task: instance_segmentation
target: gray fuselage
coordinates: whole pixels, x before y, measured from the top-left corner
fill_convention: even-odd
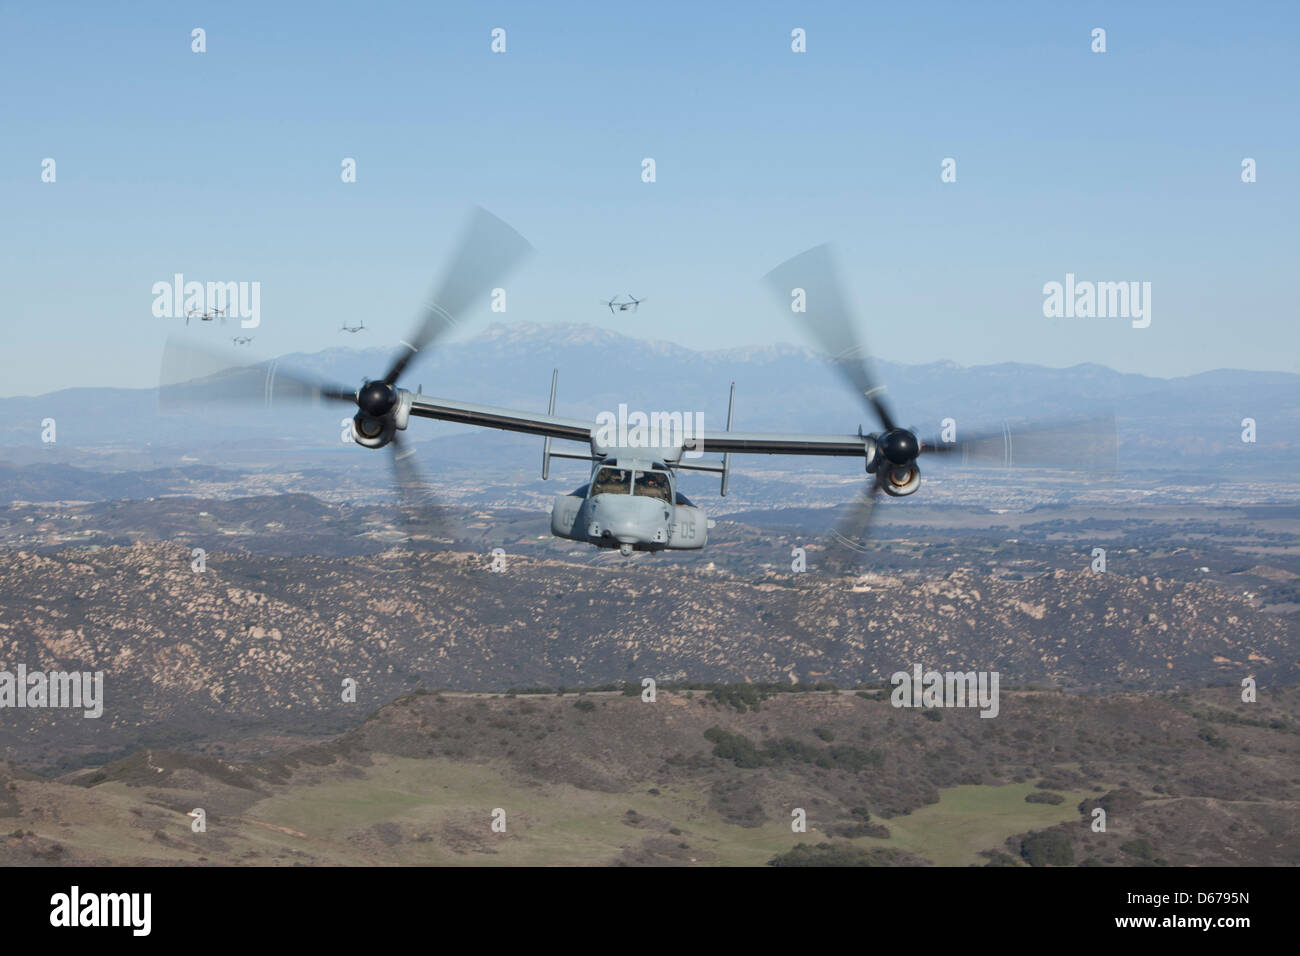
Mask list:
[[[706,545],[708,521],[704,513],[676,490],[676,473],[661,461],[616,457],[607,457],[594,463],[590,481],[570,494],[558,497],[553,503],[551,515],[552,534],[558,537],[589,543],[599,547],[618,548],[625,553],[669,549],[699,549]]]

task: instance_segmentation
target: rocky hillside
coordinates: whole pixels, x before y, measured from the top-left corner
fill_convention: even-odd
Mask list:
[[[27,760],[45,744],[51,759],[108,752],[141,740],[179,739],[264,723],[292,732],[341,729],[363,710],[421,686],[481,690],[533,686],[588,686],[642,679],[857,684],[913,667],[1000,672],[1004,687],[1039,682],[1075,688],[1151,690],[1257,678],[1262,685],[1295,684],[1300,673],[1300,652],[1287,619],[1258,611],[1247,598],[1204,584],[1061,570],[1018,582],[958,569],[932,578],[872,575],[856,585],[774,572],[742,579],[716,569],[638,561],[598,566],[513,556],[505,574],[490,573],[484,555],[449,552],[423,554],[414,573],[393,554],[330,559],[210,553],[204,573],[193,572],[189,549],[158,543],[98,550],[0,553],[0,669],[104,671],[105,713],[98,721],[56,710],[8,710],[0,734],[3,755]],[[357,682],[357,704],[340,700],[347,679]]]

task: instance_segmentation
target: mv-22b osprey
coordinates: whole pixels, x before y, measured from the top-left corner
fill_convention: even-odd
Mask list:
[[[354,388],[322,384],[273,365],[255,370],[254,379],[230,379],[236,393],[271,399],[331,400],[356,406],[351,428],[354,442],[369,449],[390,447],[398,491],[407,506],[427,505],[426,485],[401,437],[415,417],[531,434],[543,438],[542,478],[548,478],[552,459],[570,459],[590,462],[589,482],[552,502],[551,531],[556,536],[623,552],[704,548],[710,521],[677,487],[681,470],[717,473],[722,495],[727,493],[733,454],[852,457],[863,461],[867,485],[831,539],[832,551],[842,558],[862,549],[878,494],[904,498],[921,486],[920,456],[933,455],[963,461],[1082,468],[1108,459],[1104,440],[1109,433],[1109,462],[1114,460],[1114,419],[1043,429],[1003,430],[989,436],[939,443],[923,442],[893,417],[855,335],[851,312],[842,294],[827,247],[818,246],[784,263],[766,277],[766,284],[815,339],[881,426],[876,433],[812,434],[733,431],[734,382],[725,431],[662,427],[649,443],[637,429],[611,429],[608,421],[592,422],[555,415],[557,372],[552,377],[549,407],[545,413],[508,409],[413,392],[397,384],[418,356],[432,347],[531,250],[527,242],[508,225],[485,211],[477,209],[449,267],[415,329],[385,373]],[[552,450],[553,441],[586,446],[582,451]],[[1085,440],[1090,429],[1103,439],[1101,446]]]

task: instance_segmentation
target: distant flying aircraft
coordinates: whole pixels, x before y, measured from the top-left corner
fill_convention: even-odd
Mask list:
[[[611,313],[632,311],[637,312],[639,305],[646,299],[638,299],[628,293],[626,300],[620,300],[617,296],[604,303],[609,307]]]
[[[232,342],[237,346],[245,345],[249,344],[253,341],[253,337],[239,336],[232,338]]]
[[[358,325],[351,326],[346,323],[343,323],[339,331],[341,332],[356,333],[366,329],[363,319]]]
[[[220,317],[224,323],[226,315],[226,309],[217,309],[219,310],[203,311],[192,309],[186,312],[186,324],[188,325],[191,318],[196,317],[205,322],[210,322],[214,319]]]

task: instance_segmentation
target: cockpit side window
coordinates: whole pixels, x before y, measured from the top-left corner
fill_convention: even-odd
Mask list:
[[[591,495],[610,494],[629,494],[631,490],[631,472],[625,469],[611,468],[600,468],[591,486]]]
[[[658,498],[665,501],[671,501],[669,479],[665,472],[650,471],[648,472],[638,472],[635,479],[635,495]]]

